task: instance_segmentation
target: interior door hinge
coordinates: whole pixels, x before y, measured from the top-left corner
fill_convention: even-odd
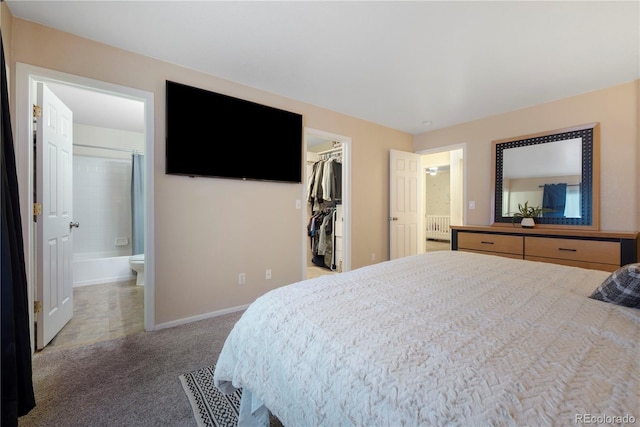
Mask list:
[[[42,215],[42,204],[40,203],[34,203],[33,206],[33,215],[36,216]]]
[[[38,105],[34,104],[33,107],[33,115],[34,119],[39,118],[41,115],[41,107]]]
[[[43,302],[35,300],[37,301],[34,301],[34,313],[38,313],[42,311],[42,303]]]

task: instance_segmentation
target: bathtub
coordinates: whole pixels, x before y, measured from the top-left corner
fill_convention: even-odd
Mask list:
[[[100,258],[88,258],[81,255],[74,255],[72,263],[73,287],[124,281],[135,280],[135,274],[129,264],[129,256],[104,257]]]

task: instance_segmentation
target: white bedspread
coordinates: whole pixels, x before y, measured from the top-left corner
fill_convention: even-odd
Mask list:
[[[605,272],[446,250],[400,259],[348,272],[305,281],[271,291],[250,306],[232,330],[217,361],[214,384],[224,391],[242,387],[255,395],[287,426],[316,426],[519,425],[574,425],[579,416],[632,416],[640,423],[640,311],[589,299],[588,295],[609,275]]]

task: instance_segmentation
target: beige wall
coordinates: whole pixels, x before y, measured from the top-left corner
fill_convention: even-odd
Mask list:
[[[302,209],[295,209],[295,201],[302,198],[303,185],[167,176],[164,172],[165,79],[172,80],[304,114],[304,126],[352,138],[352,269],[372,263],[370,253],[375,252],[378,260],[388,258],[388,153],[390,149],[412,151],[412,135],[227,81],[195,71],[121,50],[16,18],[13,22],[12,71],[18,62],[130,87],[154,93],[155,171],[155,311],[156,325],[247,304],[266,291],[301,279],[303,244],[306,233]],[[247,283],[243,286],[236,285],[240,271],[246,273]],[[264,279],[265,268],[272,268],[273,278],[268,281]]]
[[[594,122],[601,122],[601,204],[600,229],[610,231],[638,231],[640,227],[640,173],[639,112],[640,80],[536,106],[478,120],[418,135],[414,139],[414,150],[419,151],[454,144],[467,143],[466,159],[468,176],[466,180],[467,190],[467,225],[489,225],[491,216],[491,144],[493,140],[530,134]],[[468,210],[468,202],[472,200],[476,202],[476,210]]]
[[[13,17],[5,2],[0,2],[0,28],[2,33],[2,37],[4,49],[6,65],[9,67],[11,63],[12,58],[10,49],[12,36],[12,27],[11,23],[13,19]]]

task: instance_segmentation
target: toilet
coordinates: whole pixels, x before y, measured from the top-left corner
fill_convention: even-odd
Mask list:
[[[144,286],[144,254],[140,254],[129,257],[129,263],[132,270],[136,271],[137,275],[136,284],[138,286]]]

